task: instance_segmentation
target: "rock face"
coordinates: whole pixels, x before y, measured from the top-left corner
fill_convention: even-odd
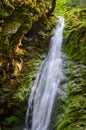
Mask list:
[[[48,38],[53,26],[54,26],[53,21],[54,15],[53,17],[53,12],[55,5],[55,0],[39,0],[41,1],[35,0],[1,0],[0,3],[0,114],[1,122],[0,120],[1,128],[2,126],[4,130],[6,128],[13,122],[15,122],[16,118],[21,118],[23,114],[26,104],[25,101],[26,101],[30,91],[28,88],[29,87],[35,71],[36,67],[43,56],[44,52],[45,52],[47,47],[47,43],[45,42]],[[21,107],[24,107],[24,109],[21,110]],[[5,120],[5,123],[2,122]]]

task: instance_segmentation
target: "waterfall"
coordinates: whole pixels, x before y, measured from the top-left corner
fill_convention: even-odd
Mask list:
[[[30,96],[28,102],[28,106],[26,116],[26,126],[27,126],[26,130],[47,130],[51,119],[51,115],[55,99],[56,95],[61,91],[59,86],[63,78],[62,66],[61,51],[62,42],[63,36],[64,22],[64,18],[60,16],[59,15],[58,22],[58,23],[51,39],[50,45],[50,49],[48,54],[46,58],[44,60],[40,66],[38,71],[36,75],[36,78],[32,87]],[[29,119],[30,118],[32,119]]]

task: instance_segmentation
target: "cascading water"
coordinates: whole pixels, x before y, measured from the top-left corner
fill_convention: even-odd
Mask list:
[[[25,130],[47,130],[51,119],[51,115],[55,99],[56,95],[60,90],[59,86],[63,78],[62,67],[61,50],[63,34],[64,24],[64,18],[60,16],[59,15],[58,24],[51,39],[50,45],[50,49],[48,54],[47,56],[40,66],[38,71],[36,75],[36,79],[32,87],[32,88],[28,103],[28,107],[26,115],[26,123],[27,129]],[[29,123],[30,119],[28,118],[32,118],[30,123]],[[30,116],[31,112],[32,110],[32,116]],[[30,127],[29,125],[30,124]]]

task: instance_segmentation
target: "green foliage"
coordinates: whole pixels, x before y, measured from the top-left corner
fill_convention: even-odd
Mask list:
[[[5,125],[10,126],[8,125],[12,126],[10,125],[14,126],[19,124],[20,122],[19,118],[15,116],[10,116],[12,117],[7,117],[5,120]]]
[[[86,75],[86,67],[83,71],[83,65],[78,64],[78,62],[76,65],[76,62],[70,62],[70,64],[66,66],[69,67],[71,71],[70,72],[70,73],[67,78],[68,78],[67,81],[67,86],[68,86],[66,91],[67,95],[66,93],[66,98],[64,99],[65,103],[63,105],[64,111],[61,118],[60,119],[57,124],[56,127],[57,130],[84,130],[86,127],[86,114],[85,110],[86,108],[86,104],[85,100],[86,100],[85,94],[86,90],[86,84],[85,77],[82,77]]]
[[[31,86],[33,81],[32,80],[34,76],[34,75],[36,72],[37,67],[39,62],[40,62],[40,59],[33,59],[31,62],[30,60],[27,64],[29,65],[27,67],[29,68],[29,72],[26,73],[28,74],[24,74],[23,77],[23,81],[21,82],[21,86],[20,87],[14,95],[15,100],[16,99],[19,99],[21,101],[28,99],[28,97],[30,93],[31,90],[30,89]]]
[[[64,16],[64,15],[67,10],[66,4],[66,0],[56,0],[56,4],[55,13],[57,15]]]
[[[75,60],[79,60],[82,59],[82,60],[85,64],[84,60],[85,62],[86,48],[86,43],[85,45],[86,41],[86,20],[85,22],[86,18],[86,9],[75,9],[73,10],[72,10],[66,13],[66,19],[67,17],[66,23],[65,38],[66,39],[65,42],[66,43],[65,50],[70,56],[71,54],[71,58],[77,57],[75,59]],[[70,49],[67,49],[68,48]]]
[[[86,101],[85,103],[86,97],[86,1],[84,0],[67,0],[65,4],[66,8],[66,10],[65,11],[63,7],[63,12],[65,19],[65,23],[64,42],[63,48],[64,52],[68,55],[69,59],[70,61],[71,59],[70,65],[68,65],[66,66],[70,69],[70,73],[67,76],[67,84],[66,97],[64,100],[63,107],[64,111],[61,117],[57,122],[56,126],[56,130],[85,130],[86,128],[86,111],[85,113],[86,105]],[[58,5],[59,7],[59,2]],[[59,10],[61,10],[60,8]]]
[[[77,1],[73,0],[67,0],[67,7],[68,5],[69,9],[78,8],[82,8],[86,7],[86,1],[84,0],[75,0]]]

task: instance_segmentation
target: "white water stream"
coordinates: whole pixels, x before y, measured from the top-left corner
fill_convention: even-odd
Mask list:
[[[63,17],[59,17],[58,22],[58,24],[51,39],[50,45],[50,49],[48,54],[47,56],[40,66],[38,71],[36,75],[36,79],[32,87],[30,96],[28,102],[28,107],[26,115],[26,126],[27,126],[26,130],[47,130],[51,119],[51,115],[55,99],[57,92],[61,93],[59,92],[61,91],[59,86],[63,78],[62,66],[61,51],[62,42],[63,36],[64,23],[64,19]],[[32,113],[31,120],[29,118],[31,113],[31,109],[32,109]],[[29,121],[30,123],[31,126],[29,126]]]

